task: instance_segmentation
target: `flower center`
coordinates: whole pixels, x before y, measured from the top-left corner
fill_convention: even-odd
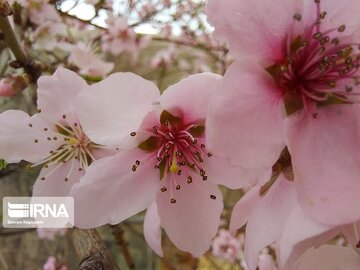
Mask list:
[[[55,129],[43,128],[43,132],[47,133],[47,138],[48,143],[54,143],[57,148],[50,151],[50,155],[32,166],[33,167],[40,165],[44,165],[47,169],[50,165],[57,164],[50,172],[39,179],[44,180],[55,172],[60,166],[69,161],[71,161],[70,169],[64,180],[67,181],[75,168],[75,164],[74,160],[78,160],[79,164],[77,169],[81,171],[87,168],[95,159],[92,154],[92,150],[103,147],[94,143],[84,134],[84,133],[79,123],[70,124],[66,119],[66,115],[62,115],[64,121],[55,123]],[[39,143],[39,139],[34,139],[34,143]],[[32,123],[28,125],[32,128]]]
[[[314,102],[319,105],[327,105],[337,103],[354,103],[354,97],[360,94],[353,91],[360,83],[358,72],[360,65],[359,44],[352,41],[350,36],[345,36],[346,25],[340,25],[336,28],[326,30],[323,26],[323,19],[327,16],[327,12],[320,9],[320,0],[315,0],[317,12],[317,18],[314,23],[306,27],[302,33],[294,36],[289,34],[286,44],[285,60],[277,63],[267,69],[283,92],[285,99],[285,104],[288,114],[290,114],[304,108],[307,109],[309,102]],[[295,23],[300,22],[303,17],[299,14],[294,14]]]
[[[183,183],[190,184],[199,180],[206,181],[208,177],[207,176],[203,166],[204,159],[209,158],[213,155],[209,152],[205,151],[205,140],[204,135],[205,127],[202,121],[187,124],[183,123],[182,119],[175,116],[164,110],[161,115],[159,125],[154,125],[150,131],[139,131],[151,136],[137,146],[142,150],[152,152],[150,160],[154,163],[154,168],[160,171],[160,180],[165,179],[164,185],[161,189],[162,192],[170,191],[171,199],[171,203],[176,203],[174,196],[174,190],[180,190]],[[132,171],[135,172],[142,162],[137,159],[132,167]],[[216,199],[215,195],[210,195],[210,199]],[[136,136],[135,131],[130,136]]]

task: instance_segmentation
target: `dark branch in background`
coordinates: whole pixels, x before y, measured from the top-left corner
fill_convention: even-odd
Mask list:
[[[87,230],[74,229],[72,232],[72,237],[73,243],[78,254],[80,258],[79,270],[119,270],[119,269],[109,251],[101,239],[98,233],[95,229]]]
[[[24,68],[25,72],[29,74],[33,82],[36,82],[41,74],[40,67],[29,57],[25,53],[21,47],[16,37],[13,29],[7,17],[13,14],[12,10],[10,6],[7,1],[0,0],[0,31],[1,29],[6,44],[11,51],[14,55],[18,63]]]
[[[176,45],[180,45],[197,49],[205,51],[217,61],[220,61],[220,57],[210,52],[213,51],[217,51],[221,52],[225,54],[228,53],[228,49],[223,46],[212,47],[208,47],[204,44],[197,44],[193,42],[188,42],[172,38],[165,37],[159,36],[151,36],[153,41],[158,41],[176,44]],[[93,23],[92,20],[84,20],[74,15],[64,12],[59,9],[57,9],[59,14],[64,17],[67,18],[79,21],[80,22],[91,25],[92,26],[101,30],[106,30],[106,28]],[[139,22],[129,25],[129,27],[135,27],[145,22],[143,21],[139,21]]]
[[[123,236],[124,236],[124,231],[121,226],[120,224],[116,225],[111,225],[112,233],[120,249],[123,254],[126,261],[127,265],[130,269],[132,269],[136,266],[135,265],[134,261],[130,253],[128,248],[128,244],[125,240]]]

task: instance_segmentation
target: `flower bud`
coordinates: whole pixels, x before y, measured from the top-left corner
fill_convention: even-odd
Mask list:
[[[25,89],[29,83],[29,78],[25,75],[15,75],[17,76],[12,76],[4,78],[0,80],[0,96],[6,97],[10,97],[15,95]]]

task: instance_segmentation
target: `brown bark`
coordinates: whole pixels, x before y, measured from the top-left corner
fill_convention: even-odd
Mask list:
[[[73,243],[78,254],[80,258],[79,270],[119,270],[112,256],[101,239],[98,233],[95,229],[86,230],[74,229],[72,235]]]

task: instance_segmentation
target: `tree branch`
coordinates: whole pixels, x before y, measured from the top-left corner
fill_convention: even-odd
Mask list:
[[[6,45],[10,48],[16,59],[30,76],[33,82],[36,82],[41,73],[39,68],[32,59],[28,57],[22,49],[16,37],[13,29],[7,17],[12,14],[12,10],[7,1],[0,0],[0,30],[2,31]]]
[[[79,270],[119,270],[119,269],[109,251],[101,239],[98,233],[95,229],[85,230],[75,229],[72,232],[72,237],[73,243],[80,258]]]

